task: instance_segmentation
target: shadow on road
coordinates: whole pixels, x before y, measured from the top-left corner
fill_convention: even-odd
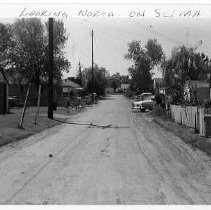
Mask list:
[[[116,95],[107,95],[102,97],[98,100],[114,100],[115,99],[114,96]]]
[[[54,119],[54,121],[60,122],[65,124],[78,125],[86,125],[90,127],[88,128],[93,128],[93,127],[105,129],[108,128],[113,128],[117,129],[122,128],[131,128],[128,126],[115,126],[108,124],[110,125],[99,125],[91,123],[87,123],[71,122],[63,121],[59,119]]]

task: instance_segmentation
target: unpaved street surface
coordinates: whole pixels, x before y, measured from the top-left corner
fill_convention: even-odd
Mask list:
[[[69,121],[79,124],[63,124],[44,131],[25,140],[5,146],[0,148],[0,204],[211,204],[211,160],[201,152],[192,150],[189,146],[184,144],[181,140],[157,125],[144,113],[132,112],[130,101],[123,96],[112,96],[105,100],[101,101],[86,111],[70,117]],[[87,125],[91,123],[98,126]],[[48,154],[52,154],[51,159]]]

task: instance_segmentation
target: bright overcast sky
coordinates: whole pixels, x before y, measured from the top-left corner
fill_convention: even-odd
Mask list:
[[[132,64],[124,59],[124,55],[127,51],[127,43],[133,40],[141,40],[145,44],[149,38],[156,38],[163,48],[165,55],[169,56],[173,47],[183,44],[191,46],[197,45],[200,39],[203,43],[198,47],[198,51],[205,53],[211,57],[211,21],[207,19],[194,20],[178,19],[126,19],[120,18],[122,19],[70,19],[65,21],[65,25],[67,30],[70,35],[70,39],[67,45],[66,49],[68,57],[73,61],[73,57],[75,62],[72,62],[73,68],[70,73],[71,75],[75,75],[77,70],[77,66],[79,59],[83,66],[91,66],[91,31],[93,28],[94,34],[94,62],[101,66],[107,67],[111,74],[118,72],[122,74],[127,74],[127,69]]]
[[[91,66],[91,31],[93,28],[94,34],[94,62],[101,66],[102,66],[109,70],[111,74],[118,72],[122,74],[127,74],[127,69],[132,64],[124,59],[124,55],[127,51],[127,43],[133,40],[141,40],[144,45],[149,38],[156,38],[161,44],[166,55],[169,56],[173,47],[183,44],[189,45],[191,46],[196,45],[199,40],[202,40],[202,45],[198,47],[198,51],[203,52],[211,57],[211,20],[207,19],[131,19],[99,19],[72,19],[65,19],[64,22],[69,38],[65,49],[66,55],[72,64],[72,68],[67,76],[75,76],[77,71],[79,59],[83,67],[87,67]],[[5,23],[9,20],[0,19],[0,21]]]

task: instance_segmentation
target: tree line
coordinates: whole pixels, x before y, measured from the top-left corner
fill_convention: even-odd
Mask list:
[[[0,23],[0,70],[8,83],[12,78],[12,82],[20,85],[20,86],[30,82],[34,84],[38,87],[40,83],[47,83],[48,77],[49,53],[48,38],[48,22],[44,22],[40,19],[34,18],[25,18],[16,20],[11,24],[6,24]],[[115,91],[121,84],[124,79],[125,78],[118,73],[111,75],[108,70],[95,64],[94,67],[94,79],[92,82],[92,71],[91,67],[87,67],[82,70],[80,62],[79,65],[79,69],[76,77],[68,78],[85,87],[88,92],[95,92],[100,95],[105,94],[105,87],[112,87]],[[66,42],[68,39],[63,21],[59,20],[55,20],[54,23],[53,35],[54,39],[53,41],[54,55],[54,79],[57,84],[61,83],[63,73],[68,73],[71,66],[70,61],[66,58],[64,50]]]
[[[133,61],[133,65],[128,69],[129,74],[131,78],[130,81],[130,86],[131,90],[141,92],[153,92],[153,82],[152,78],[153,74],[153,68],[156,66],[160,66],[164,79],[164,84],[166,94],[170,96],[173,103],[185,103],[187,99],[184,93],[184,86],[187,81],[192,80],[207,80],[207,75],[211,73],[211,61],[208,56],[203,53],[196,52],[198,46],[188,47],[184,45],[173,48],[170,57],[168,57],[165,55],[161,45],[156,39],[149,39],[145,45],[140,41],[133,41],[128,44],[128,51],[125,55],[125,59]],[[199,103],[197,100],[196,90],[191,90],[192,95],[190,103],[195,104]]]
[[[14,23],[10,24],[6,24],[0,23],[0,70],[3,75],[8,75],[15,82],[19,84],[26,84],[31,80],[34,84],[38,86],[42,82],[47,82],[48,78],[48,53],[49,49],[48,44],[48,22],[41,21],[41,19],[32,18],[30,19],[17,19]],[[68,72],[71,65],[65,55],[63,51],[66,42],[68,38],[64,25],[63,21],[59,20],[54,20],[54,27],[53,31],[54,35],[54,41],[53,45],[54,55],[54,79],[59,83],[63,72]]]
[[[122,75],[118,72],[115,72],[117,73],[111,75],[108,69],[104,68],[106,67],[99,66],[95,64],[93,69],[94,75],[93,73],[94,78],[92,78],[92,68],[90,67],[85,67],[83,70],[79,61],[79,66],[78,71],[76,77],[70,77],[66,78],[68,79],[75,82],[79,84],[87,90],[87,92],[94,92],[98,94],[99,95],[104,95],[105,93],[106,88],[113,88],[114,92],[119,88],[120,90],[122,82],[123,83],[129,83],[129,76],[127,75]]]

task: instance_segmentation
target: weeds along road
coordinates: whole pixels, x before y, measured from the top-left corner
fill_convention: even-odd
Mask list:
[[[211,160],[199,151],[194,151],[179,139],[152,122],[150,118],[144,113],[133,113],[130,108],[130,101],[122,96],[112,96],[84,112],[71,117],[69,121],[76,122],[82,125],[63,124],[42,132],[18,143],[5,146],[0,149],[0,204],[211,204]],[[85,125],[91,123],[100,126]],[[51,159],[48,154],[52,154]]]

